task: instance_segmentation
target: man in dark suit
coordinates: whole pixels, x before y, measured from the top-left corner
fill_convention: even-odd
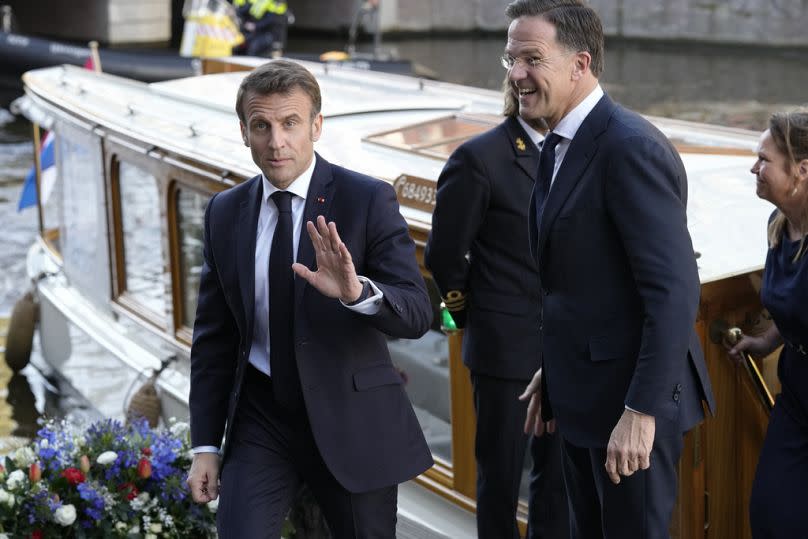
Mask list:
[[[432,458],[387,349],[385,335],[416,339],[428,330],[432,317],[429,299],[416,262],[414,246],[390,185],[328,163],[312,151],[322,127],[320,88],[311,73],[296,63],[276,60],[256,69],[241,82],[236,105],[243,138],[262,174],[213,197],[206,208],[203,264],[191,357],[191,431],[195,454],[188,481],[194,500],[204,503],[221,495],[217,516],[220,538],[277,538],[295,490],[305,482],[317,499],[334,537],[394,537],[398,485],[431,467]],[[217,450],[223,436],[221,483]]]
[[[603,67],[603,33],[598,15],[581,0],[515,0],[505,10],[511,21],[504,60],[518,97],[521,117],[544,119],[550,129],[542,145],[538,175],[530,210],[530,240],[539,268],[542,303],[542,366],[522,397],[531,398],[526,426],[540,431],[552,418],[563,439],[565,480],[570,504],[572,537],[667,537],[676,491],[676,471],[685,432],[704,419],[703,400],[713,407],[713,396],[694,324],[699,301],[699,275],[686,221],[687,180],[681,159],[667,138],[642,117],[613,103],[597,82]]]
[[[476,416],[475,453],[477,464],[477,528],[480,539],[519,538],[515,515],[528,438],[522,430],[527,404],[517,399],[539,366],[535,351],[539,346],[539,303],[537,267],[528,245],[527,212],[538,163],[539,126],[520,119],[514,95],[509,85],[505,87],[505,122],[461,145],[448,160],[438,180],[437,199],[424,258],[458,327],[464,327],[463,362],[470,369]],[[561,473],[560,438],[550,435],[530,438],[532,465],[529,492],[529,537],[567,537],[566,503]]]

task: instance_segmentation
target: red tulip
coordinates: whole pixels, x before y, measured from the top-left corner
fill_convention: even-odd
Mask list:
[[[41,478],[42,473],[41,468],[38,462],[35,462],[30,465],[29,470],[29,480],[33,483],[38,482]]]
[[[152,473],[152,466],[150,462],[147,458],[143,457],[140,460],[137,466],[137,472],[139,477],[145,479],[149,478]]]
[[[70,485],[74,486],[84,482],[86,478],[83,472],[76,468],[71,467],[66,469],[59,474],[66,479]]]
[[[80,458],[79,462],[79,466],[82,472],[86,473],[89,472],[91,465],[89,458],[87,455],[82,455]]]
[[[30,539],[43,539],[44,535],[43,531],[39,530],[34,530],[36,531],[33,531],[30,537]]]
[[[147,457],[152,455],[152,451],[150,447],[144,447],[141,451],[142,455],[147,456]]]

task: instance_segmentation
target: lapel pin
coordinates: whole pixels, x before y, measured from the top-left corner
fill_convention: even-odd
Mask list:
[[[318,196],[316,199],[317,202],[321,204],[325,203],[325,198],[321,196]]]
[[[521,137],[517,137],[515,141],[517,148],[521,151],[525,151],[526,147],[525,143]]]

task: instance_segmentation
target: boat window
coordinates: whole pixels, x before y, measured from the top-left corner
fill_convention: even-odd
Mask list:
[[[452,442],[448,338],[440,330],[439,293],[432,278],[426,278],[427,288],[435,312],[433,328],[418,340],[400,339],[391,339],[388,344],[392,359],[405,381],[405,388],[414,408],[425,437],[434,457],[446,464],[451,463]]]
[[[124,161],[118,161],[118,183],[121,235],[123,250],[124,283],[122,288],[128,296],[149,311],[162,317],[166,311],[166,281],[162,250],[161,207],[157,180],[154,175],[135,165]]]
[[[179,276],[181,295],[181,301],[179,317],[180,325],[189,328],[193,327],[196,309],[200,274],[203,260],[203,237],[204,213],[211,194],[204,194],[186,187],[179,187],[176,192],[177,235],[179,254]]]
[[[500,122],[501,118],[491,115],[455,115],[399,128],[368,136],[363,140],[392,148],[415,152],[422,155],[443,159],[447,159],[453,151],[465,141],[491,128]]]
[[[60,215],[59,247],[63,258],[65,272],[72,285],[100,305],[106,305],[110,298],[109,274],[108,269],[107,224],[104,203],[104,182],[101,140],[88,132],[68,124],[57,126],[56,148],[58,180],[49,178],[48,172],[42,173],[43,218],[50,215],[51,204],[61,202]]]

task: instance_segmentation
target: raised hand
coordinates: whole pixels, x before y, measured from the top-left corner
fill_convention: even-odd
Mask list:
[[[324,216],[317,216],[316,225],[310,221],[306,223],[307,231],[310,237],[315,253],[317,264],[317,271],[313,272],[304,265],[297,263],[293,264],[292,268],[298,276],[304,279],[324,295],[333,298],[338,298],[345,303],[351,303],[360,297],[362,290],[362,285],[357,276],[350,252],[342,241],[337,231],[336,224],[332,222],[326,223]]]

